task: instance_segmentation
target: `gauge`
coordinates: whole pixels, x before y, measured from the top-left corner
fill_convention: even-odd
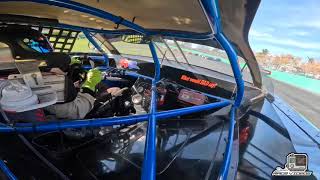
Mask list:
[[[178,99],[184,102],[185,102],[195,105],[201,105],[205,103],[206,97],[206,96],[200,93],[194,92],[186,89],[182,89],[179,94]]]
[[[135,104],[140,104],[142,100],[142,96],[140,94],[136,94],[132,96],[132,102]]]
[[[29,43],[31,41],[27,38],[26,38],[24,39],[23,40],[24,43]]]
[[[142,93],[144,90],[145,89],[141,86],[139,87],[138,87],[137,91],[138,93]]]

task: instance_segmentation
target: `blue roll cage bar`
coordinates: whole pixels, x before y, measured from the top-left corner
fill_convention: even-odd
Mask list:
[[[236,109],[240,106],[244,93],[244,83],[240,69],[237,60],[237,53],[222,31],[221,19],[217,0],[199,0],[210,25],[214,33],[195,33],[173,32],[160,32],[152,30],[148,30],[134,23],[112,14],[83,4],[71,1],[53,0],[24,0],[27,1],[45,4],[74,10],[85,13],[91,14],[99,17],[127,27],[141,34],[148,36],[160,35],[170,37],[176,37],[188,39],[197,39],[202,40],[215,38],[225,50],[228,56],[234,75],[237,87],[237,91],[234,102],[218,97],[219,102],[167,111],[157,112],[157,105],[156,98],[157,96],[156,85],[160,78],[160,65],[153,42],[150,41],[149,46],[154,62],[155,73],[153,78],[149,78],[152,80],[152,96],[149,114],[139,115],[134,115],[125,117],[105,118],[59,122],[41,123],[34,124],[32,123],[18,123],[13,126],[5,125],[0,125],[0,133],[5,133],[16,132],[20,133],[41,132],[55,131],[70,128],[95,127],[108,126],[124,124],[133,124],[144,121],[148,121],[142,173],[142,180],[156,180],[156,126],[157,120],[203,111],[226,106],[232,104],[230,115],[230,122],[227,145],[222,166],[220,170],[218,178],[226,180],[228,176],[231,161],[234,131],[236,120]],[[92,36],[91,32],[115,34],[124,34],[128,32],[122,31],[100,30],[69,25],[61,24],[57,26],[82,31],[91,43],[102,53],[102,49]],[[6,166],[4,162],[0,160],[0,167],[9,179],[17,179],[14,175]],[[108,57],[104,52],[105,61],[108,65]],[[137,77],[146,77],[138,74],[130,74]],[[1,0],[4,1],[18,1],[16,0]]]

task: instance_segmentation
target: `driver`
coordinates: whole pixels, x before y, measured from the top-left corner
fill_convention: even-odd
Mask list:
[[[96,100],[95,97],[97,91],[96,86],[101,82],[102,78],[102,73],[97,69],[92,69],[88,71],[86,78],[84,82],[80,87],[80,92],[77,91],[75,86],[70,77],[68,77],[68,71],[71,65],[79,62],[73,59],[71,62],[69,55],[60,53],[49,53],[46,59],[47,65],[49,72],[62,75],[66,75],[66,87],[65,85],[66,102],[61,104],[55,104],[47,107],[44,109],[57,118],[70,119],[83,119],[91,110],[94,106]],[[106,98],[119,93],[116,93],[121,89],[117,87],[108,88],[103,92],[104,96],[101,96],[100,100],[102,98],[106,99]]]

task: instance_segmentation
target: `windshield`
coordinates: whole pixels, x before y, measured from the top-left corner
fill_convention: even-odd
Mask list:
[[[208,69],[233,77],[233,72],[230,65],[226,52],[220,47],[216,48],[204,45],[187,42],[165,39],[161,39],[161,38],[154,41],[158,57],[162,64],[164,60],[172,61]],[[152,57],[148,44],[135,44],[122,41],[121,38],[111,39],[111,44],[122,54],[138,56]],[[245,65],[245,61],[239,56],[239,62],[242,69],[243,75],[244,80],[252,84],[252,79],[249,68]]]
[[[87,39],[85,35],[81,32],[82,33],[79,33],[71,50],[71,52],[80,53],[100,53],[97,48],[95,48],[91,42]],[[110,51],[104,46],[104,42],[99,41],[98,39],[93,36],[94,39],[106,53],[110,53]]]
[[[152,57],[151,51],[150,50],[148,44],[137,44],[129,43],[122,41],[114,41],[110,43],[122,54],[133,55],[137,56],[141,56]]]

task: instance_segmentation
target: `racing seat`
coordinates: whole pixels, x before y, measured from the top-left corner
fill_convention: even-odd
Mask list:
[[[1,70],[8,69],[12,69],[16,68],[14,62],[15,62],[15,58],[14,60],[11,50],[9,46],[5,44],[0,42],[0,58]]]

